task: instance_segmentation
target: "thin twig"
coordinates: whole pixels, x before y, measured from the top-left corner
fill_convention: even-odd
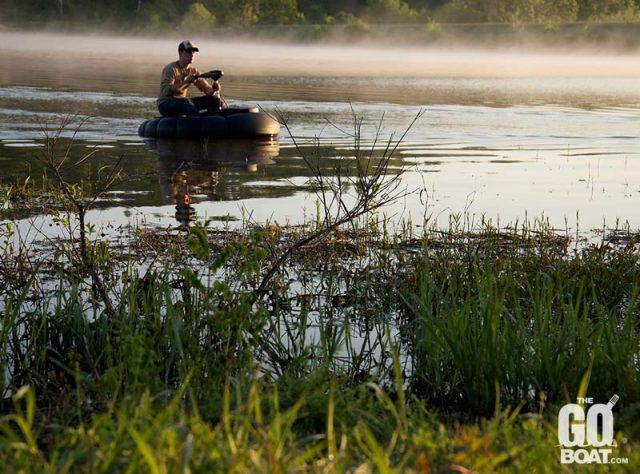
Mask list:
[[[401,142],[420,117],[424,114],[424,110],[419,111],[398,140],[394,142],[392,134],[389,139],[383,154],[375,166],[371,168],[371,162],[374,150],[382,129],[382,120],[378,123],[373,147],[368,157],[362,157],[361,152],[362,118],[357,116],[352,106],[354,129],[354,153],[356,161],[356,175],[355,179],[346,174],[339,160],[333,170],[333,179],[327,179],[320,163],[320,139],[316,136],[316,159],[312,161],[302,149],[291,130],[287,119],[280,115],[281,122],[288,133],[296,149],[310,169],[316,182],[319,186],[316,192],[324,210],[322,225],[306,236],[289,245],[272,263],[254,293],[257,299],[262,298],[266,292],[267,285],[293,254],[303,247],[322,240],[345,224],[349,224],[355,227],[355,221],[361,216],[375,211],[407,195],[407,191],[400,190],[402,171],[388,178],[387,174],[391,160]],[[345,194],[348,184],[354,185],[357,192],[356,201],[350,205],[346,200]]]

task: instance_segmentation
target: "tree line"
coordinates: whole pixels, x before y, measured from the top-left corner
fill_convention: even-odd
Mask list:
[[[503,23],[600,21],[640,21],[640,0],[187,0],[0,0],[0,24],[7,26],[17,25],[66,24],[81,22],[87,25],[133,27],[153,30],[170,27],[181,27],[206,30],[216,26],[245,28],[255,25],[334,24],[419,23],[441,22],[445,23],[492,22]]]

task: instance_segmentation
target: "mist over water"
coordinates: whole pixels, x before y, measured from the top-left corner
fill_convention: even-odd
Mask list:
[[[286,115],[292,134],[305,143],[320,135],[332,149],[335,156],[348,154],[351,141],[343,132],[353,129],[352,111],[365,117],[364,144],[374,143],[376,125],[383,119],[383,137],[400,135],[420,109],[425,112],[398,150],[407,167],[406,182],[411,189],[426,188],[428,199],[409,198],[388,212],[400,218],[430,216],[446,220],[447,214],[465,211],[505,223],[545,215],[558,229],[578,221],[586,229],[628,221],[631,226],[640,226],[635,212],[640,204],[640,56],[633,54],[615,54],[591,51],[569,52],[461,49],[351,45],[290,45],[190,38],[200,47],[195,63],[201,70],[224,69],[223,96],[233,105],[256,105]],[[182,37],[159,39],[12,33],[0,32],[0,158],[5,164],[0,180],[23,176],[35,149],[42,145],[43,124],[53,129],[69,113],[91,118],[75,136],[80,146],[88,150],[99,146],[106,162],[123,156],[130,175],[145,175],[146,179],[124,183],[112,201],[103,200],[100,219],[116,220],[138,213],[161,224],[174,222],[174,210],[157,184],[167,182],[168,163],[159,166],[158,155],[137,136],[137,125],[157,113],[155,102],[161,66],[177,58],[177,45]],[[269,165],[260,164],[254,173],[240,167],[213,170],[220,175],[216,189],[195,192],[193,202],[200,216],[241,215],[240,206],[246,206],[256,219],[301,220],[300,208],[314,209],[314,198],[304,187],[309,175],[287,132],[281,133],[278,154]],[[189,171],[200,184],[210,171],[199,165]]]
[[[448,49],[408,45],[383,47],[363,44],[290,44],[202,39],[194,38],[200,49],[196,62],[234,71],[238,75],[270,75],[317,76],[432,78],[488,78],[593,77],[640,78],[640,56],[636,53],[615,54],[581,49],[577,52],[518,50],[501,49],[483,50],[476,48],[466,51],[459,46]],[[177,43],[184,38],[175,36],[159,39],[124,37],[0,32],[0,51],[18,58],[21,53],[38,53],[43,57],[61,55],[69,67],[106,58],[117,63],[142,63],[151,65],[162,64],[177,54]]]
[[[200,47],[195,63],[201,70],[222,69],[226,75],[223,82],[227,96],[255,100],[303,100],[401,103],[414,105],[448,104],[507,106],[514,104],[564,104],[581,107],[638,106],[637,92],[640,75],[640,56],[633,54],[590,53],[583,50],[576,54],[546,52],[495,50],[432,49],[415,46],[391,47],[385,48],[360,45],[287,45],[261,42],[257,43],[192,38]],[[157,94],[159,71],[163,65],[177,57],[177,45],[182,37],[160,39],[46,34],[25,34],[2,32],[0,36],[0,84],[16,86],[48,86],[69,90],[130,93],[153,97]]]

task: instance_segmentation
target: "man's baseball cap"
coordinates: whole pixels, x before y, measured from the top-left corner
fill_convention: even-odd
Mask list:
[[[180,52],[185,50],[189,51],[189,50],[198,52],[199,48],[194,45],[191,41],[192,40],[184,40],[179,44],[178,51]]]

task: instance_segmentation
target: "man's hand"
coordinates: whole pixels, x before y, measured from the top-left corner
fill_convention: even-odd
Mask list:
[[[208,92],[207,90],[207,95],[214,96],[212,95],[218,96],[221,88],[219,83],[216,81],[214,81],[211,85],[210,83],[210,88]]]

